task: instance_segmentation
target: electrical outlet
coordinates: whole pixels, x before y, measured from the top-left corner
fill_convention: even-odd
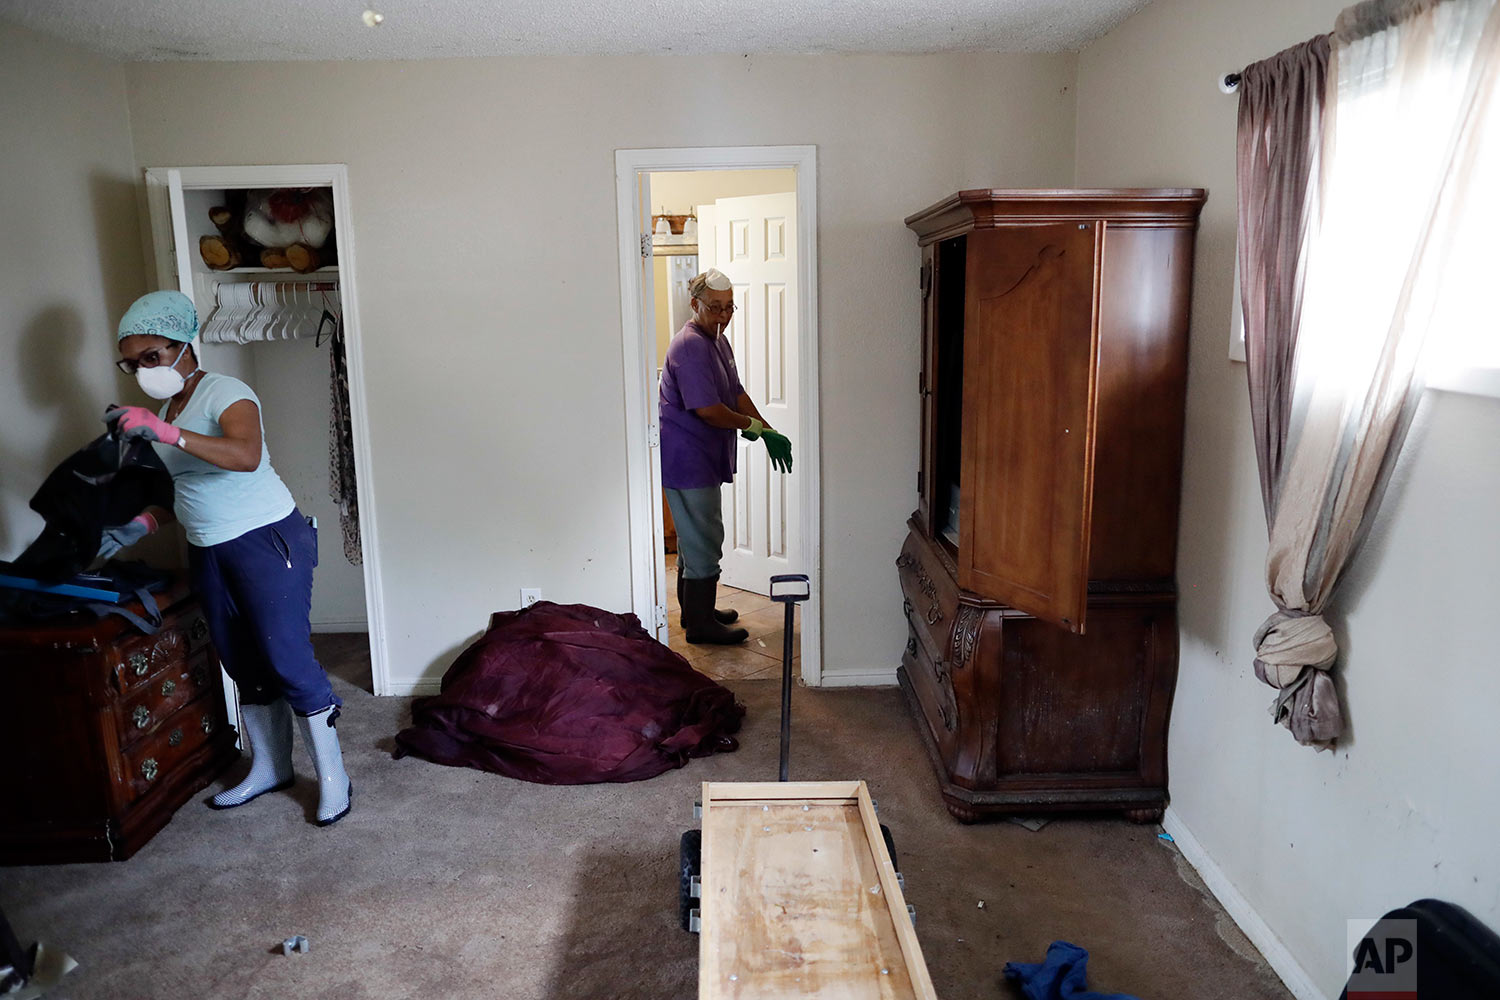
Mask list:
[[[542,594],[540,588],[520,588],[520,595],[521,607],[528,607],[542,599]]]

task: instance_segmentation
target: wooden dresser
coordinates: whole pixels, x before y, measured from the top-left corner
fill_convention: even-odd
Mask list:
[[[897,562],[909,634],[899,675],[952,814],[967,822],[992,814],[1116,809],[1139,821],[1158,820],[1167,801],[1166,739],[1177,668],[1175,573],[1193,243],[1203,190],[964,191],[905,220],[922,246],[920,502]]]
[[[0,864],[24,864],[124,860],[148,842],[182,805],[238,756],[234,732],[226,723],[221,677],[203,616],[185,584],[156,597],[165,610],[162,628],[146,637],[118,617],[64,619],[61,624],[25,629],[0,629],[0,699],[5,716],[0,726],[0,800]]]

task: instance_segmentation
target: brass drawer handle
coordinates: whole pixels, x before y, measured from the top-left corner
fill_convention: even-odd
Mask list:
[[[176,689],[176,682],[170,679],[165,679],[161,686],[161,693],[163,697],[167,697],[173,694]]]
[[[214,720],[210,714],[202,715],[200,724],[202,731],[206,734],[211,734],[214,730]]]
[[[199,641],[206,637],[208,633],[208,627],[206,621],[203,617],[197,617],[190,627],[189,635],[191,640],[195,641]]]
[[[140,677],[145,675],[149,669],[149,660],[145,654],[138,652],[131,655],[128,659],[128,664],[133,670],[136,676]]]
[[[147,758],[141,765],[140,771],[144,779],[149,782],[154,780],[158,773],[158,763],[155,758]]]
[[[132,718],[137,728],[142,729],[146,728],[150,721],[151,713],[144,705],[135,708],[132,714]]]
[[[170,732],[168,743],[170,747],[177,747],[182,743],[183,737],[182,729],[175,729]]]
[[[914,608],[909,599],[903,598],[903,612],[909,619],[914,611]]]
[[[906,645],[906,651],[908,655],[915,656],[918,647],[918,643],[915,635],[909,635]]]

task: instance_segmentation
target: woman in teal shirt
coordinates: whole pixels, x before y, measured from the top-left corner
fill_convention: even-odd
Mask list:
[[[239,689],[244,726],[252,751],[252,769],[243,781],[208,800],[213,808],[228,809],[292,785],[292,716],[298,718],[319,779],[318,825],[330,825],[349,813],[353,788],[344,769],[335,724],[342,703],[312,651],[309,622],[313,573],[317,560],[316,533],[271,465],[255,393],[237,378],[201,370],[192,342],[199,331],[196,307],[181,291],[157,291],[138,299],[119,321],[120,368],[136,377],[146,394],[165,401],[158,414],[141,407],[123,407],[106,413],[125,436],[149,439],[174,479],[174,511],[147,510],[127,525],[107,532],[101,554],[108,556],[174,518],[183,524],[189,545],[191,575],[221,661]]]

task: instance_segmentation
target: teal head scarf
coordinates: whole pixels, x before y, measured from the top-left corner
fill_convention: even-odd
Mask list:
[[[196,307],[188,296],[178,290],[159,290],[142,295],[129,307],[119,322],[117,341],[133,335],[152,335],[183,343],[190,343],[198,335],[199,325]]]

